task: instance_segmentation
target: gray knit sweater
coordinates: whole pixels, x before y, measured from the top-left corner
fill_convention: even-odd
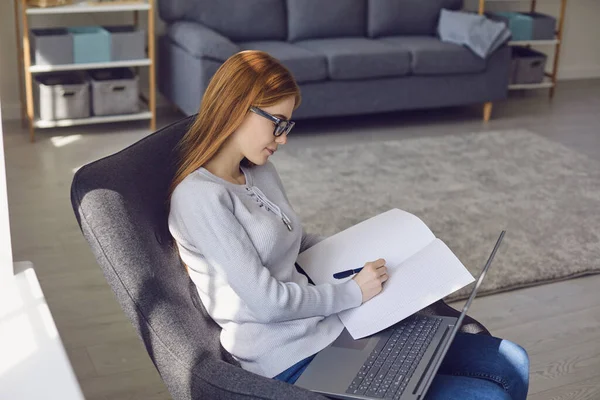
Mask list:
[[[299,218],[290,205],[279,177],[273,164],[268,161],[265,165],[242,169],[246,178],[246,185],[233,184],[214,175],[204,168],[200,168],[185,178],[176,188],[172,196],[169,217],[169,229],[176,241],[183,261],[189,268],[191,278],[208,313],[222,328],[220,339],[224,348],[236,358],[244,369],[268,377],[273,377],[303,359],[321,350],[335,340],[344,328],[336,313],[360,305],[362,300],[361,290],[353,279],[340,284],[309,285],[306,277],[297,271],[294,264],[299,253],[318,242],[321,237],[306,234]]]

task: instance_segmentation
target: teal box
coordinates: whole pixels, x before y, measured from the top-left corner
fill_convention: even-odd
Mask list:
[[[544,40],[550,40],[555,38],[556,18],[544,14],[538,13],[498,12],[493,13],[493,14],[493,19],[505,21],[511,32],[513,41]]]
[[[99,26],[88,26],[86,27],[73,27],[67,28],[73,37],[73,49],[74,63],[88,63],[107,62],[111,61],[111,42],[110,33],[106,30]]]
[[[531,40],[531,30],[528,24],[528,19],[520,13],[516,12],[505,11],[503,12],[496,12],[492,14],[494,14],[506,23],[511,32],[513,41]]]

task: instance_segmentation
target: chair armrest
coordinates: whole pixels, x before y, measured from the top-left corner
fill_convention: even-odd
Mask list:
[[[318,394],[284,382],[260,376],[220,360],[211,359],[198,364],[192,369],[191,396],[192,400],[209,399],[267,399],[278,400],[282,399],[291,400],[327,400],[327,398]]]
[[[194,56],[198,58],[207,58],[219,61],[224,61],[234,54],[242,50],[228,38],[213,30],[197,22],[183,21],[178,21],[168,26],[167,31],[167,36],[174,42]]]

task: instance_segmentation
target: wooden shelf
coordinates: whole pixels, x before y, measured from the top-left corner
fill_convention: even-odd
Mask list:
[[[29,69],[30,72],[35,74],[40,73],[60,71],[85,70],[92,69],[99,69],[123,67],[147,66],[151,65],[151,59],[142,59],[140,60],[136,60],[118,61],[98,63],[73,64],[57,65],[32,65]]]
[[[33,122],[36,128],[50,128],[65,127],[81,125],[100,124],[102,123],[119,122],[141,120],[148,120],[152,118],[152,113],[146,109],[147,110],[136,113],[119,115],[99,116],[92,116],[88,118],[68,119],[52,121],[37,119]]]
[[[508,45],[513,46],[525,46],[532,45],[530,46],[552,45],[556,45],[560,43],[561,42],[557,39],[553,39],[549,40],[530,40],[512,41],[508,42]]]
[[[548,40],[517,40],[509,41],[508,45],[513,46],[554,46],[553,60],[551,71],[545,73],[544,79],[541,83],[531,84],[510,84],[508,90],[524,90],[549,89],[549,95],[552,100],[555,93],[561,50],[563,43],[564,26],[567,4],[567,0],[552,0],[558,4],[559,10],[556,18],[557,26],[555,32],[555,38]],[[536,12],[538,0],[478,0],[478,13],[482,16],[485,12],[485,8],[486,2],[505,3],[518,2],[529,3],[529,12]]]
[[[552,82],[551,78],[546,76],[542,82],[541,83],[523,84],[510,84],[509,86],[509,90],[524,90],[541,89],[550,88],[554,87],[554,83]]]
[[[129,1],[119,2],[115,4],[91,4],[87,1],[80,1],[74,4],[61,6],[49,7],[28,7],[25,12],[29,15],[67,14],[80,13],[118,12],[137,11],[149,10],[150,6],[147,0],[143,0],[139,1]]]
[[[120,0],[100,3],[92,0],[77,0],[73,3],[68,5],[52,7],[29,7],[26,0],[13,0],[13,8],[17,41],[19,71],[21,107],[21,114],[23,122],[27,124],[29,128],[30,141],[35,142],[35,128],[53,128],[124,121],[145,120],[150,120],[150,131],[156,130],[156,69],[155,26],[155,0]],[[139,15],[141,11],[146,11],[144,17],[148,19],[145,29],[147,37],[147,58],[132,60],[79,64],[49,65],[32,65],[30,34],[30,16],[35,15],[83,14],[96,13],[133,13],[133,25],[137,28],[143,26]],[[42,120],[36,117],[36,108],[34,96],[34,75],[58,71],[70,71],[114,68],[117,67],[147,67],[149,94],[147,102],[138,113],[106,116],[93,116],[88,118],[53,121]]]

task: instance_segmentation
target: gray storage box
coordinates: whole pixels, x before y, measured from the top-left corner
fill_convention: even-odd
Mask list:
[[[73,51],[73,36],[67,29],[61,28],[51,28],[47,29],[32,29],[30,32],[32,61],[34,65],[50,65],[73,64],[74,60]]]
[[[556,20],[557,19],[549,15],[533,12],[528,13],[521,13],[526,17],[530,18],[524,28],[526,35],[530,35],[530,40],[550,40],[555,39]]]
[[[89,84],[82,73],[69,73],[58,73],[36,76],[36,96],[39,102],[38,107],[38,114],[41,120],[53,120],[85,118],[90,116],[90,107]]]
[[[540,83],[543,81],[545,73],[545,67],[547,58],[546,54],[524,47],[515,46],[512,50],[512,60],[514,67],[514,73],[512,83],[517,84]]]
[[[145,46],[145,32],[141,30],[136,30],[134,26],[106,26],[103,28],[110,33],[111,43],[111,61],[132,60],[146,59]]]
[[[509,27],[512,36],[512,40],[517,41],[542,40],[550,40],[555,39],[556,18],[548,15],[534,12],[525,13],[510,11],[504,11],[485,14],[491,19],[505,23]]]
[[[139,112],[139,79],[129,68],[116,68],[112,69],[108,69],[89,71],[90,76],[92,96],[92,109],[94,115],[114,115],[134,113]]]

